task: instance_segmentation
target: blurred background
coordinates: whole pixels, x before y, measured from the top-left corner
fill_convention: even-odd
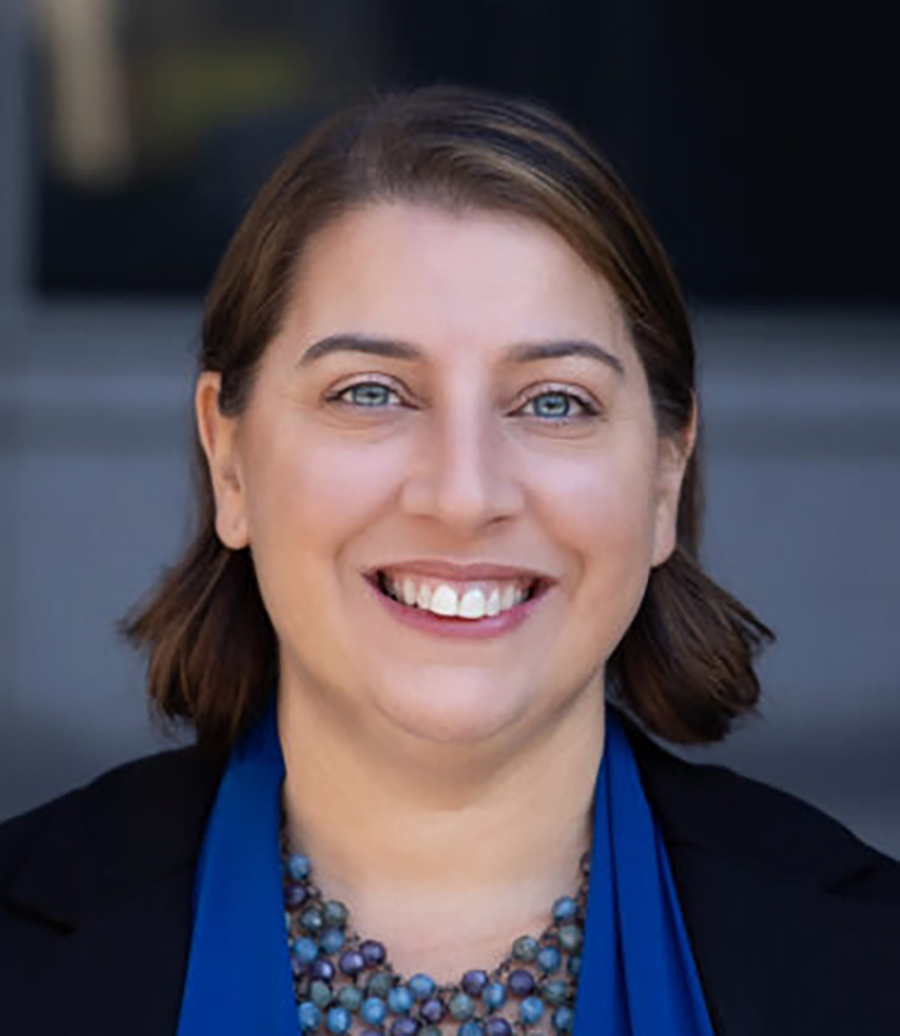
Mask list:
[[[258,187],[286,149],[325,113],[373,88],[442,80],[497,87],[545,99],[589,133],[619,169],[655,223],[683,282],[696,321],[706,422],[709,510],[704,558],[713,575],[749,604],[780,636],[760,665],[766,694],[762,718],[745,723],[727,744],[683,754],[722,761],[814,801],[880,848],[900,857],[900,311],[897,14],[885,4],[719,3],[714,0],[428,0],[3,0],[0,4],[0,818],[27,808],[121,761],[168,744],[146,714],[142,664],[117,641],[113,626],[176,555],[189,529],[189,401],[200,304],[215,263]]]

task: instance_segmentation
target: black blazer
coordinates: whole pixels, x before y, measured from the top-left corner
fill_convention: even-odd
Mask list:
[[[714,1029],[721,1036],[885,1036],[900,1034],[900,864],[863,844],[835,821],[797,799],[719,767],[686,763],[665,751],[626,722],[646,792],[660,821]],[[92,784],[0,827],[0,1035],[16,1036],[170,1036],[176,1029],[190,939],[192,882],[206,817],[221,775],[221,763],[205,760],[192,747],[145,758],[104,775]]]

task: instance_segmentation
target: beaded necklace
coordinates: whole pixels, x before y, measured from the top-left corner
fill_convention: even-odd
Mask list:
[[[363,1036],[532,1036],[572,1032],[583,939],[590,865],[588,852],[580,859],[580,886],[575,896],[562,896],[553,903],[550,924],[538,938],[526,935],[516,939],[508,956],[494,970],[470,969],[456,984],[440,985],[422,972],[404,980],[393,968],[383,944],[373,939],[362,939],[351,925],[347,907],[337,900],[326,900],[313,879],[310,858],[290,849],[282,812],[280,840],[286,928],[300,1032]]]

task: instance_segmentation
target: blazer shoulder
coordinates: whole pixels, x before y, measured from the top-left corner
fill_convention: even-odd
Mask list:
[[[0,825],[0,897],[75,925],[80,910],[89,906],[99,897],[114,898],[120,886],[189,864],[198,853],[205,821],[225,761],[204,755],[194,745],[149,755],[109,770],[88,783]],[[140,861],[141,874],[135,874],[135,860]]]
[[[667,844],[714,853],[770,877],[800,884],[813,884],[837,894],[900,906],[900,862],[859,839],[848,827],[822,809],[794,795],[721,764],[683,759],[657,744],[632,724],[628,730],[646,792],[660,822]]]

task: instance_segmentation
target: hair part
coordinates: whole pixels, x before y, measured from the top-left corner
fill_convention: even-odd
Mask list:
[[[215,275],[204,308],[199,368],[221,374],[220,412],[237,418],[248,402],[262,355],[284,318],[303,253],[316,232],[361,206],[394,201],[434,204],[456,211],[495,210],[535,220],[555,230],[613,288],[647,377],[659,435],[684,438],[697,410],[694,346],[685,304],[668,260],[651,227],[608,163],[564,120],[540,104],[474,88],[434,86],[374,97],[330,117],[289,153],[261,191],[231,241]],[[755,708],[760,692],[753,658],[774,633],[703,571],[698,556],[703,508],[701,425],[697,414],[697,437],[682,483],[674,554],[652,570],[639,612],[607,663],[608,691],[652,733],[675,743],[713,742],[726,736],[734,720]],[[196,535],[185,553],[144,602],[121,625],[127,639],[148,654],[148,695],[165,717],[191,722],[202,745],[225,750],[261,711],[278,679],[278,641],[261,599],[249,548],[234,551],[221,544],[215,529],[215,502],[206,460],[195,435]]]

